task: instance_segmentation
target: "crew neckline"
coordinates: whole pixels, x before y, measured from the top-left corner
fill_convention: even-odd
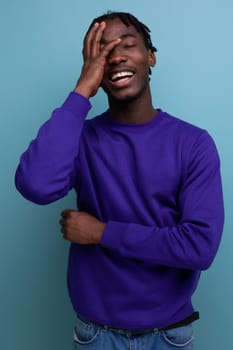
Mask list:
[[[105,121],[109,124],[117,127],[124,128],[135,128],[148,127],[154,124],[157,124],[161,119],[163,115],[163,111],[159,108],[155,110],[157,111],[157,112],[154,117],[150,120],[146,122],[140,123],[133,123],[121,122],[116,120],[112,118],[108,110],[102,115]]]

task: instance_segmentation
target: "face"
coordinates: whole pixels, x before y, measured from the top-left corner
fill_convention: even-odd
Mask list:
[[[119,19],[117,18],[106,22],[106,27],[102,35],[101,44],[103,45],[115,39],[120,38],[123,40],[112,50],[107,58],[105,68],[104,76],[102,82],[102,87],[107,94],[110,100],[117,100],[126,101],[136,99],[143,96],[144,94],[149,93],[149,68],[155,64],[155,57],[153,52],[145,47],[144,41],[142,36],[133,25],[128,27]]]

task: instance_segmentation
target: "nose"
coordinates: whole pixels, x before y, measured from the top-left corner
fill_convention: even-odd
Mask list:
[[[115,47],[114,47],[110,53],[109,52],[108,58],[108,62],[110,65],[117,64],[122,63],[120,62],[125,62],[127,59],[122,50],[120,46],[119,45]]]

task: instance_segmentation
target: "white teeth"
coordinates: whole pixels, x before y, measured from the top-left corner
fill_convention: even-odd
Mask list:
[[[112,75],[111,79],[112,81],[122,78],[127,77],[131,77],[133,74],[133,72],[127,71],[123,72],[119,72]]]

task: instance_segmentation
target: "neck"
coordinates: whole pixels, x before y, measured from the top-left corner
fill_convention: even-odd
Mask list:
[[[120,122],[140,124],[141,123],[145,123],[149,121],[154,118],[157,112],[153,107],[152,102],[151,94],[149,92],[147,95],[140,98],[121,100],[117,100],[110,97],[108,98],[109,104],[109,111],[112,118]]]

